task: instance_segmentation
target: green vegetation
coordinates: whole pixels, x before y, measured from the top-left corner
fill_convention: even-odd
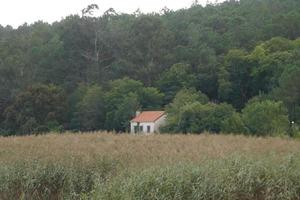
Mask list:
[[[5,118],[4,125],[6,129],[10,132],[17,132],[20,134],[25,134],[30,133],[41,132],[56,131],[52,129],[66,121],[66,117],[67,105],[66,99],[64,91],[60,88],[52,85],[35,85],[20,93],[16,97],[12,104],[7,108],[3,114]]]
[[[163,135],[141,136],[106,134],[101,132],[93,134],[54,134],[40,136],[12,137],[0,138],[0,200],[20,199],[44,200],[63,199],[142,200],[149,199],[165,200],[208,199],[213,200],[217,199],[280,200],[300,200],[300,141],[287,139],[274,138],[259,138],[240,136],[208,135]]]
[[[163,168],[148,169],[139,173],[133,173],[130,175],[124,175],[117,179],[107,186],[96,188],[94,199],[128,199],[143,200],[147,199],[170,200],[182,200],[189,199],[193,200],[222,199],[226,200],[233,199],[269,199],[273,200],[292,199],[300,199],[299,180],[300,174],[297,170],[300,166],[299,158],[293,157],[288,158],[283,164],[278,164],[270,159],[260,161],[238,157],[231,158],[214,161],[204,161],[198,165],[187,164]]]
[[[293,199],[296,200],[300,199],[300,175],[299,171],[300,163],[299,156],[294,155],[283,160],[283,163],[277,163],[275,158],[270,157],[259,160],[245,158],[238,156],[233,156],[229,158],[218,160],[206,160],[201,162],[201,164],[182,164],[171,166],[161,167],[157,167],[141,170],[119,172],[120,167],[115,161],[107,160],[103,160],[94,166],[81,166],[78,163],[71,168],[56,164],[43,164],[38,162],[27,164],[17,164],[13,166],[0,166],[0,198],[4,200],[17,199],[74,199],[135,200],[155,199],[160,200],[178,200],[193,199],[197,200],[214,199],[247,199],[251,200],[258,199],[283,200]],[[121,173],[117,177],[116,173]]]
[[[281,103],[270,101],[268,100],[266,101],[250,103],[243,109],[242,114],[242,118],[249,134],[262,135],[267,134],[269,135],[286,133],[288,129],[289,124],[287,112]]]
[[[83,11],[81,16],[73,15],[52,24],[48,24],[40,21],[30,25],[25,24],[15,29],[9,26],[0,27],[0,135],[17,135],[41,133],[51,131],[79,131],[112,130],[123,132],[128,130],[128,122],[137,110],[164,109],[170,114],[169,124],[163,129],[174,132],[188,132],[199,133],[203,131],[241,133],[256,135],[271,135],[282,134],[299,135],[300,111],[300,34],[300,2],[296,0],[231,0],[220,4],[210,4],[204,7],[195,2],[190,8],[174,11],[165,8],[159,13],[144,14],[137,11],[132,14],[126,14],[110,9],[99,17],[93,16],[91,10],[98,9],[98,5],[91,5]],[[193,90],[191,97],[184,97],[190,102],[179,108],[174,108],[182,90]],[[194,100],[195,93],[199,93],[201,99]],[[266,113],[258,110],[266,107]],[[252,103],[256,98],[260,103]]]
[[[0,200],[22,199],[26,200],[57,199],[151,200],[217,199],[240,200],[300,200],[300,141],[288,137],[300,138],[300,0],[229,0],[220,4],[209,4],[203,7],[195,2],[190,8],[174,11],[165,8],[159,13],[143,14],[138,11],[132,14],[119,13],[110,8],[100,17],[92,16],[93,9],[98,9],[97,5],[91,5],[82,10],[82,15],[72,15],[52,24],[39,21],[33,24],[25,24],[17,28],[0,26]],[[174,135],[163,134],[147,136],[112,134],[96,130],[104,130],[122,133],[128,131],[129,121],[135,114],[136,110],[167,110],[167,123],[161,130]],[[57,134],[65,131],[75,131],[79,134]],[[38,135],[49,132],[53,134]],[[80,131],[93,131],[86,133]]]
[[[88,195],[94,189],[95,185],[104,182],[116,171],[117,163],[113,161],[104,158],[94,162],[92,167],[79,162],[74,163],[70,166],[65,166],[61,164],[47,163],[47,164],[35,161],[30,161],[27,163],[16,163],[13,165],[1,165],[0,170],[0,198],[4,200],[19,199],[62,199],[79,199],[85,195]]]

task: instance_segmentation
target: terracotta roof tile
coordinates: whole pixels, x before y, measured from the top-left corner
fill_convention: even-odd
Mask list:
[[[146,111],[142,112],[137,116],[133,119],[132,118],[131,122],[154,122],[164,115],[166,113],[163,111]]]

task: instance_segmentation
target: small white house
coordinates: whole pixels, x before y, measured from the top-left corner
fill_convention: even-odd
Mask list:
[[[151,134],[152,133],[159,133],[159,130],[161,126],[165,124],[166,116],[165,112],[163,111],[145,111],[143,112],[138,112],[136,113],[136,117],[132,119],[130,123],[131,125],[131,133]]]

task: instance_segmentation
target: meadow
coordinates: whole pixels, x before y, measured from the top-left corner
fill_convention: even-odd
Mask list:
[[[101,132],[73,134],[52,134],[36,136],[14,137],[0,138],[0,199],[115,199],[221,199],[300,199],[300,141],[286,138],[264,138],[228,135],[213,135],[209,134],[195,135],[162,135],[140,136],[123,134],[119,135]]]

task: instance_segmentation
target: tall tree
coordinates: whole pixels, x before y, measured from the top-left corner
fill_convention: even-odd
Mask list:
[[[50,131],[50,128],[55,124],[58,126],[66,122],[67,105],[66,96],[63,90],[59,87],[52,85],[36,85],[26,89],[18,94],[11,105],[7,107],[4,113],[5,119],[4,124],[7,130],[14,133],[23,134],[38,133],[36,132]]]

